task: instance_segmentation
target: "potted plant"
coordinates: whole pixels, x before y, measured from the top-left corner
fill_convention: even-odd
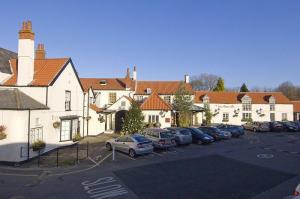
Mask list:
[[[5,139],[7,136],[5,132],[6,131],[6,127],[4,125],[0,125],[0,140]]]
[[[160,128],[161,127],[161,123],[159,122],[157,122],[153,125],[157,128]]]
[[[59,128],[60,127],[60,123],[61,122],[57,121],[53,123],[53,127],[55,128]]]
[[[80,134],[81,133],[76,133],[72,140],[74,141],[72,142],[76,142],[81,140],[82,138]]]
[[[41,150],[45,148],[46,144],[45,142],[41,140],[36,140],[38,141],[33,142],[31,146],[33,151],[37,151]]]

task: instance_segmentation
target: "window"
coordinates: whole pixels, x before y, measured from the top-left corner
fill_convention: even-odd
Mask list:
[[[282,113],[282,118],[283,122],[285,120],[287,120],[287,113]]]
[[[171,96],[164,96],[164,101],[165,101],[170,104],[171,102]]]
[[[30,143],[33,143],[39,140],[43,140],[43,129],[42,127],[38,127],[36,128],[32,128],[30,131]]]
[[[122,101],[121,104],[121,106],[124,106],[122,107],[126,106],[126,102],[124,101]]]
[[[155,123],[159,122],[159,115],[148,115],[148,122],[151,123]]]
[[[229,120],[229,113],[223,113],[223,120],[221,121],[225,122],[228,122]]]
[[[139,102],[143,102],[143,96],[139,95],[138,97],[137,95],[137,101]]]
[[[65,109],[66,111],[70,111],[71,109],[71,91],[65,91]]]
[[[94,104],[95,102],[95,98],[94,97],[90,97],[89,102],[89,103]]]
[[[64,141],[71,140],[71,133],[70,135],[71,127],[71,120],[63,120],[61,123],[61,141]]]
[[[252,110],[252,106],[251,102],[248,101],[248,102],[243,103],[242,106],[243,111],[251,111]]]
[[[275,113],[270,113],[270,121],[275,121]]]
[[[246,119],[251,119],[252,118],[252,114],[250,113],[243,113],[243,117],[244,121]]]
[[[109,93],[109,104],[112,104],[116,102],[116,93]]]
[[[270,111],[275,111],[275,104],[270,104]]]

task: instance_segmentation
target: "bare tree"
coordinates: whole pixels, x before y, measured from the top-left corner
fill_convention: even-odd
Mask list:
[[[300,88],[299,86],[295,86],[292,82],[287,81],[282,83],[274,90],[281,92],[290,99],[293,100],[300,100]]]
[[[220,77],[216,75],[204,73],[196,76],[192,76],[191,79],[191,84],[194,90],[212,90],[216,87],[218,80]]]

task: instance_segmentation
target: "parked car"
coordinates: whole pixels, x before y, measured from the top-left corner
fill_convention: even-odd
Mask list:
[[[243,125],[244,129],[249,130],[255,132],[269,132],[270,130],[269,123],[267,122],[248,122]]]
[[[298,184],[293,194],[294,198],[293,196],[293,199],[300,199],[300,184]]]
[[[146,138],[152,141],[154,148],[163,149],[171,148],[176,146],[175,136],[168,130],[157,128],[148,128],[143,130],[143,136],[144,134]]]
[[[189,129],[192,135],[192,139],[193,143],[202,144],[208,144],[214,142],[214,138],[211,136],[205,133],[201,130],[197,128],[193,127],[191,127],[186,129]]]
[[[191,132],[187,129],[175,127],[171,127],[169,128],[165,128],[168,130],[175,136],[175,140],[177,145],[191,144],[192,142],[192,136]]]
[[[290,132],[294,132],[298,131],[298,128],[295,124],[295,123],[288,121],[283,121],[285,122],[281,122],[284,128],[284,130]]]
[[[294,122],[297,127],[298,127],[298,131],[300,131],[300,121],[296,121]]]
[[[234,125],[220,124],[215,126],[217,127],[217,128],[224,131],[229,131],[232,135],[232,137],[239,137],[244,134],[244,129],[242,127]]]
[[[228,139],[231,137],[231,133],[227,131],[222,131],[219,129],[215,127],[199,127],[199,129],[203,131],[205,133],[213,137],[215,140]]]
[[[137,155],[139,155],[151,153],[153,152],[153,148],[152,143],[151,141],[147,139],[143,136],[139,134],[136,134],[132,135],[128,135],[119,137],[119,138],[107,140],[106,142],[106,146],[107,150],[112,150],[113,146],[115,147],[115,150],[123,152],[128,153],[130,157],[134,157]]]
[[[269,125],[270,131],[275,132],[283,132],[284,131],[284,127],[282,123],[274,121],[273,122],[269,122]]]

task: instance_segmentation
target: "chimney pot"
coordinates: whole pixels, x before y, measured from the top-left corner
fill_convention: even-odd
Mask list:
[[[42,43],[38,44],[37,48],[35,52],[35,59],[45,59],[46,57],[46,52],[44,46],[44,44],[40,44]]]

